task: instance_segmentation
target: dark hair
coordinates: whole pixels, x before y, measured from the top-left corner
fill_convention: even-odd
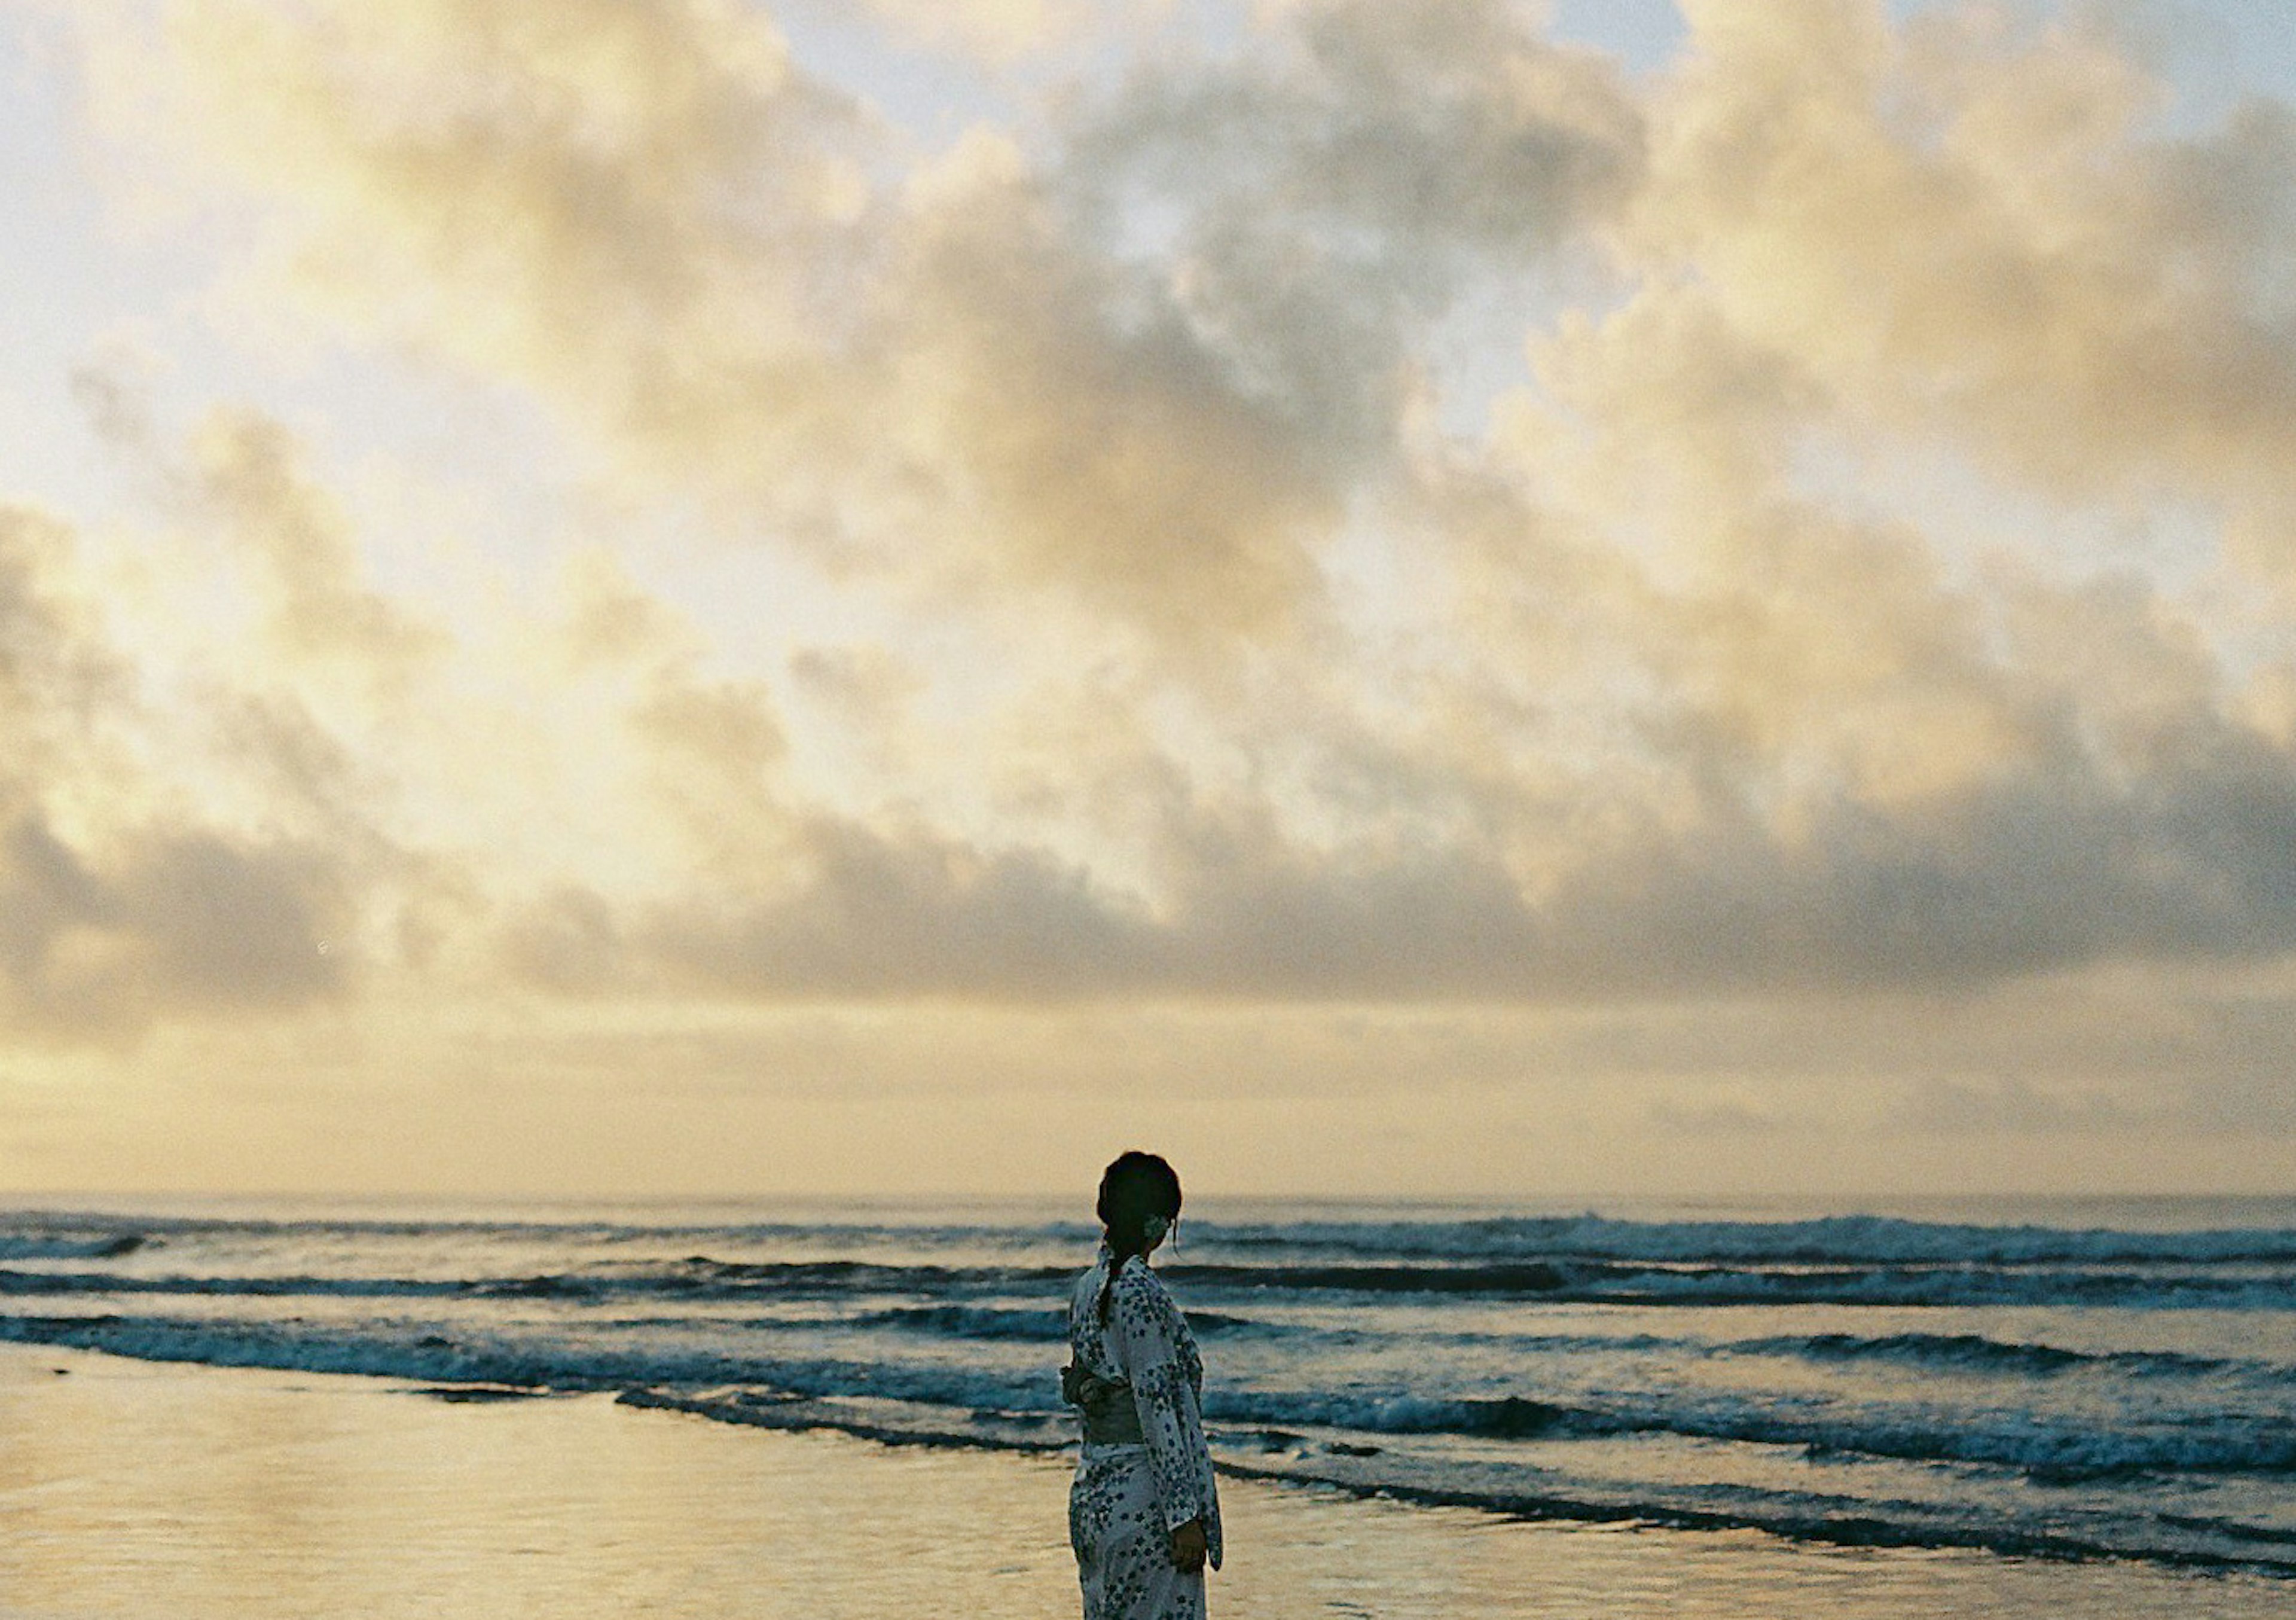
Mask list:
[[[1158,1155],[1128,1149],[1106,1166],[1099,1186],[1095,1209],[1107,1234],[1111,1262],[1098,1303],[1099,1316],[1105,1322],[1114,1281],[1128,1257],[1144,1253],[1151,1244],[1144,1229],[1150,1217],[1160,1217],[1167,1227],[1178,1217],[1183,1201],[1178,1178],[1168,1163]]]

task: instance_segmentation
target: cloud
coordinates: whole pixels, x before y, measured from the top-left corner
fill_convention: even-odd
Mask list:
[[[1732,1098],[1680,1103],[1662,1101],[1651,1108],[1650,1125],[1659,1132],[1702,1140],[1717,1139],[1763,1139],[1780,1134],[1783,1122],[1773,1114]]]
[[[1082,250],[1062,232],[1047,200],[1011,149],[986,141],[962,149],[932,177],[906,235],[895,428],[931,490],[914,517],[958,588],[984,593],[1042,580],[1063,584],[1097,614],[1177,636],[1277,629],[1316,587],[1310,544],[1339,514],[1339,490],[1277,410],[1249,395],[1221,357],[1142,278]]]
[[[1390,448],[1431,328],[1464,292],[1494,275],[1511,291],[1546,258],[1612,216],[1633,195],[1642,161],[1643,122],[1613,62],[1551,44],[1520,8],[1493,0],[1447,0],[1401,8],[1353,0],[1318,0],[1275,10],[1260,39],[1235,57],[1149,65],[1078,121],[1056,171],[1063,200],[1121,256],[1136,255],[1164,276],[1179,315],[1235,371],[1242,389],[1289,420],[1326,456],[1354,465]]]
[[[1083,0],[864,0],[866,7],[902,37],[940,47],[957,49],[991,65],[1004,65],[1069,42],[1085,30],[1093,9]]]
[[[2286,179],[2296,148],[2296,114],[2280,102],[2251,101],[2212,132],[2169,136],[2153,121],[2165,92],[2103,33],[2063,21],[2020,29],[1997,7],[1948,6],[1900,30],[1876,0],[1805,0],[1754,9],[1703,0],[1689,6],[1691,54],[1656,103],[1650,183],[1638,201],[1633,234],[1650,264],[1688,267],[1727,320],[1870,423],[1946,440],[1976,460],[2068,499],[2143,499],[2166,490],[2224,504],[2236,551],[2283,580],[2290,561],[2296,380],[2296,210]]]
[[[132,140],[184,140],[279,206],[263,251],[275,275],[350,331],[414,343],[442,359],[531,383],[633,445],[756,446],[761,431],[801,428],[804,394],[831,379],[806,337],[839,273],[843,226],[866,201],[867,122],[848,97],[796,70],[770,18],[727,0],[422,0],[383,9],[324,3],[285,11],[231,0],[173,6],[156,36],[128,25],[94,45],[108,118]]]
[[[296,658],[350,660],[387,682],[403,680],[414,664],[440,649],[444,633],[414,619],[398,602],[365,585],[359,578],[359,557],[346,513],[303,466],[301,447],[283,424],[250,410],[222,408],[211,413],[193,438],[191,479],[199,499],[216,514],[258,571],[269,606],[269,630],[280,646]]]
[[[343,886],[321,851],[171,828],[130,835],[97,866],[64,843],[37,813],[19,813],[0,836],[0,979],[11,1024],[39,1033],[108,1035],[137,1030],[159,1016],[297,1007],[341,990],[347,976],[329,942],[344,932],[350,910]]]
[[[1537,254],[1624,193],[1638,134],[1613,70],[1548,46],[1496,0],[1446,0],[1401,25],[1382,7],[1331,4],[1283,13],[1283,37],[1241,68],[1189,64],[1136,81],[1119,104],[1039,153],[980,131],[886,187],[870,177],[885,138],[853,99],[801,70],[764,14],[701,0],[435,0],[388,11],[329,4],[289,15],[230,0],[176,9],[163,37],[111,50],[115,112],[156,92],[168,135],[208,152],[275,207],[270,219],[277,273],[351,331],[404,338],[462,366],[530,384],[640,475],[712,489],[756,527],[814,546],[832,564],[922,575],[962,594],[1048,586],[1163,638],[1282,631],[1316,594],[1316,555],[1368,475],[1404,399],[1408,344],[1388,323],[1435,318],[1465,257]],[[1185,217],[1170,251],[1136,261],[1104,238],[1105,214],[1144,197]]]
[[[46,1040],[130,1036],[164,1016],[298,1007],[340,991],[357,952],[351,934],[352,883],[330,850],[304,838],[243,831],[202,820],[139,779],[134,740],[149,720],[135,663],[108,639],[78,579],[74,536],[63,524],[17,507],[0,513],[0,1019],[15,1032]]]
[[[853,722],[857,728],[873,736],[899,730],[906,704],[925,687],[923,673],[882,647],[860,646],[808,646],[791,655],[788,668],[795,683],[816,700]]]
[[[2136,1108],[2110,1093],[2086,1091],[2065,1094],[2013,1078],[1997,1084],[1980,1085],[1955,1081],[1933,1081],[1916,1089],[1904,1107],[1901,1122],[1910,1131],[1949,1136],[2052,1135],[2069,1133],[2124,1132],[2161,1126],[2160,1107]]]
[[[72,557],[72,536],[66,524],[35,510],[13,505],[0,507],[0,732],[15,770],[38,769],[78,739],[89,736],[103,709],[121,699],[128,678],[125,665],[93,634],[91,609],[64,580]]]
[[[2296,950],[2296,891],[2284,857],[2296,837],[2296,761],[2226,731],[2192,737],[2152,776],[2108,781],[2075,761],[2058,775],[1986,784],[1884,810],[1847,800],[1806,810],[1807,823],[1789,835],[1746,816],[1673,828],[1652,820],[1581,844],[1544,884],[1524,881],[1495,848],[1303,844],[1259,812],[1195,806],[1178,811],[1151,884],[1134,888],[1028,845],[986,846],[829,813],[753,810],[710,868],[750,878],[649,900],[561,896],[519,921],[513,954],[550,963],[546,977],[783,1001],[825,998],[1133,999],[1546,1004],[1752,995],[1966,994],[2004,981],[2129,961],[2269,960]]]
[[[1261,7],[1228,49],[1163,48],[935,152],[907,146],[753,9],[698,0],[431,0],[394,8],[197,0],[109,57],[114,93],[169,87],[161,118],[256,201],[269,267],[355,346],[382,339],[549,403],[621,500],[757,546],[753,623],[603,548],[572,567],[564,623],[521,623],[550,670],[442,645],[362,573],[352,523],[276,418],[220,411],[195,440],[199,497],[241,542],[290,653],[453,670],[496,726],[498,864],[474,932],[523,983],[743,1000],[1199,999],[1561,1005],[1726,996],[1949,995],[2111,964],[2270,961],[2296,949],[2285,863],[2296,775],[2243,613],[2217,552],[2263,562],[2289,485],[2285,111],[2262,103],[2194,136],[2146,122],[2151,85],[2100,33],[2012,30],[1964,6],[1905,26],[1867,0],[1693,5],[1684,59],[1649,81],[1553,41],[1529,9],[1482,0]],[[1442,347],[1497,308],[1526,374],[1481,426]],[[2201,556],[2176,576],[2084,548],[2104,522],[2185,538]],[[308,795],[340,764],[274,705],[267,755]],[[447,778],[455,743],[359,738],[384,778]]]
[[[1695,3],[1679,59],[1645,75],[1559,42],[1535,4],[1296,0],[1126,13],[993,0],[797,28],[747,0],[184,0],[73,7],[112,179],[168,181],[201,208],[135,217],[159,246],[135,279],[91,277],[78,374],[32,381],[125,475],[95,487],[64,465],[0,524],[0,1073],[95,1081],[43,1127],[61,1179],[116,1141],[124,1184],[195,1140],[225,1180],[294,1161],[373,1182],[627,1185],[931,1176],[960,1147],[984,1182],[1029,1183],[1081,1143],[1152,1127],[1231,1185],[1690,1187],[1789,1173],[1827,1184],[2271,1185],[2296,1163],[2284,1071],[2296,1003],[2296,664],[2288,657],[2294,182],[2285,103],[2184,105],[2085,7]]]
[[[565,565],[563,588],[570,600],[558,651],[573,671],[611,665],[692,658],[696,653],[696,634],[679,613],[635,583],[609,550],[593,548],[576,553]]]

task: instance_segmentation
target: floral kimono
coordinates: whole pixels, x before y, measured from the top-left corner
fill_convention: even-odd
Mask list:
[[[1070,1532],[1083,1594],[1084,1620],[1201,1620],[1206,1612],[1204,1575],[1180,1573],[1170,1561],[1169,1532],[1192,1519],[1201,1518],[1211,1567],[1221,1563],[1222,1539],[1214,1476],[1201,1419],[1201,1363],[1192,1333],[1162,1282],[1138,1256],[1128,1257],[1113,1286],[1107,1320],[1097,1309],[1111,1256],[1104,1246],[1095,1263],[1075,1285],[1069,1311],[1073,1384],[1081,1377],[1088,1415],[1096,1398],[1128,1399],[1132,1409],[1097,1427],[1128,1434],[1136,1410],[1136,1438],[1085,1438],[1070,1500]]]

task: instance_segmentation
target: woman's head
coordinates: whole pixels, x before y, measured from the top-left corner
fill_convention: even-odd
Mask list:
[[[1129,1149],[1109,1164],[1100,1182],[1095,1208],[1112,1249],[1123,1254],[1145,1254],[1179,1216],[1182,1196],[1177,1175],[1160,1155]]]

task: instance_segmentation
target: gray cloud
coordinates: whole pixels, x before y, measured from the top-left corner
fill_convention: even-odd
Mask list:
[[[1287,9],[1270,36],[1230,61],[1164,62],[1142,70],[1106,104],[1084,112],[1058,157],[1057,184],[1067,203],[1117,257],[1139,251],[1193,329],[1226,361],[1242,386],[1343,469],[1391,445],[1411,364],[1429,327],[1466,287],[1497,277],[1505,284],[1623,207],[1635,193],[1642,160],[1643,119],[1613,62],[1552,45],[1522,9],[1498,0],[1438,0],[1400,8],[1370,0],[1315,0]],[[1143,218],[1169,240],[1134,246]]]
[[[2038,1087],[2020,1078],[1994,1082],[1935,1079],[1915,1086],[1891,1122],[1898,1129],[1923,1134],[1976,1137],[2125,1133],[2147,1128],[2159,1129],[2167,1122],[2166,1111],[2157,1105],[2139,1109],[2110,1094],[2093,1090],[2065,1091]]]
[[[385,680],[402,679],[412,665],[442,647],[443,633],[415,620],[400,604],[362,582],[358,553],[349,521],[330,492],[302,465],[302,448],[284,424],[257,412],[228,408],[213,411],[193,440],[192,481],[198,498],[219,516],[255,565],[270,604],[270,630],[286,650],[298,656],[353,659]]]
[[[159,830],[127,838],[100,868],[60,840],[44,818],[20,813],[0,832],[0,981],[12,1023],[37,1032],[113,1034],[137,1030],[162,1014],[293,1007],[342,989],[349,950],[339,959],[330,947],[349,916],[348,894],[321,850],[232,840],[203,831]]]
[[[363,927],[379,888],[390,882],[414,892],[440,878],[443,862],[405,853],[377,826],[385,797],[373,768],[287,690],[251,690],[157,666],[109,622],[78,533],[59,521],[13,506],[0,510],[0,1026],[18,1038],[53,1042],[134,1040],[164,1022],[288,1011],[347,995],[372,955]],[[326,553],[321,572],[348,568],[348,553]]]
[[[130,680],[127,666],[96,639],[88,628],[86,606],[55,581],[69,558],[72,536],[62,523],[20,506],[0,506],[0,731],[17,770],[33,768],[73,737],[88,735],[102,707],[124,696]]]
[[[1525,883],[1495,851],[1469,844],[1304,848],[1262,816],[1201,812],[1172,831],[1158,886],[1142,894],[1026,846],[981,851],[923,832],[891,833],[822,816],[771,829],[782,885],[617,907],[594,893],[554,902],[520,925],[521,956],[545,964],[542,977],[586,984],[679,983],[742,998],[966,996],[1020,1000],[1173,995],[1233,999],[1548,1001],[1751,994],[1967,993],[2002,981],[2119,961],[2269,960],[2296,949],[2296,761],[2243,734],[2202,730],[2150,775],[2116,782],[2084,761],[1888,811],[1847,799],[1822,808],[1791,838],[1746,815],[1676,830],[1652,822],[1574,854],[1575,864],[1542,887]]]
[[[73,599],[71,534],[61,525],[19,509],[0,513],[0,736],[8,747],[0,769],[0,1015],[16,1031],[44,1036],[131,1033],[164,1012],[299,1005],[339,988],[347,959],[322,950],[348,918],[348,891],[325,851],[311,843],[232,834],[156,814],[105,817],[106,802],[121,790],[119,735],[138,714],[134,670]],[[73,805],[69,831],[51,801]]]

